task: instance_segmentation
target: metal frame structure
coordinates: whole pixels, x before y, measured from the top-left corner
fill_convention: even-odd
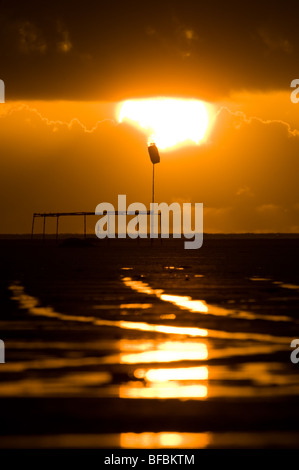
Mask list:
[[[47,213],[33,213],[31,235],[31,239],[33,239],[34,233],[35,218],[43,218],[43,226],[42,239],[45,240],[46,228],[46,218],[48,217],[52,218],[56,218],[56,240],[58,240],[59,230],[59,218],[65,216],[83,216],[84,224],[84,238],[86,238],[86,216],[97,216],[96,212],[61,212],[55,213],[49,212]],[[109,222],[109,215],[137,215],[138,217],[138,212],[126,211],[114,211],[112,212],[108,212],[108,224]],[[158,212],[158,216],[160,224],[160,230],[161,228],[161,214]],[[151,211],[146,211],[146,215],[151,215]],[[140,215],[144,212],[139,212]]]
[[[86,216],[91,215],[95,216],[95,212],[64,212],[54,213],[50,212],[48,213],[33,213],[32,226],[31,235],[31,239],[33,239],[34,231],[35,218],[39,218],[37,217],[43,218],[43,234],[42,238],[45,239],[45,235],[46,219],[48,217],[56,217],[56,240],[58,239],[59,227],[59,218],[63,216],[83,216],[84,218],[84,238],[86,238]]]

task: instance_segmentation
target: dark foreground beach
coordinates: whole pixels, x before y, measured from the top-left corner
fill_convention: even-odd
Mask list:
[[[91,447],[114,448],[299,448],[299,364],[293,364],[290,359],[292,339],[299,337],[299,238],[214,238],[208,237],[200,250],[184,250],[182,241],[157,241],[151,246],[146,240],[139,244],[132,240],[79,242],[46,240],[0,240],[1,282],[0,338],[5,342],[5,364],[0,364],[0,447],[5,448],[87,448]]]

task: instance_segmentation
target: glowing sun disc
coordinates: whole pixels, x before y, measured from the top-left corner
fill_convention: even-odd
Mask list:
[[[118,120],[120,123],[126,121],[142,129],[147,135],[150,142],[155,142],[160,149],[167,149],[182,144],[200,144],[205,137],[209,124],[209,115],[207,107],[203,101],[192,99],[160,98],[152,98],[150,99],[144,99],[128,100],[121,103],[118,115]]]

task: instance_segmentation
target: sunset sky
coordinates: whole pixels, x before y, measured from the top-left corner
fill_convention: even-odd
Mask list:
[[[203,100],[206,104],[209,121],[205,137],[200,143],[160,150],[161,162],[156,169],[156,202],[202,202],[204,206],[204,232],[299,232],[299,105],[291,102],[291,81],[298,77],[299,34],[296,1],[271,4],[266,1],[152,1],[147,3],[138,1],[29,1],[0,0],[0,79],[4,79],[6,90],[6,104],[0,104],[0,202],[1,218],[0,233],[30,233],[32,212],[63,211],[93,211],[100,202],[116,203],[118,194],[126,194],[128,202],[150,203],[152,171],[147,149],[148,135],[139,127],[117,118],[121,104],[125,100],[161,97]],[[79,223],[66,221],[62,227],[64,231],[77,230]],[[90,221],[89,230],[93,231],[95,221]]]

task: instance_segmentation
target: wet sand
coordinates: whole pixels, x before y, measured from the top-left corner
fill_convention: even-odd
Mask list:
[[[299,273],[297,269],[299,258],[299,239],[266,239],[208,238],[200,250],[183,250],[183,241],[155,241],[152,247],[148,242],[121,241],[109,242],[96,240],[88,245],[55,243],[51,240],[0,240],[1,272],[1,304],[0,337],[5,343],[6,364],[0,364],[0,411],[1,427],[0,448],[68,447],[175,448],[251,448],[298,447],[299,428],[298,423],[299,365],[290,361],[290,341],[298,336]]]

